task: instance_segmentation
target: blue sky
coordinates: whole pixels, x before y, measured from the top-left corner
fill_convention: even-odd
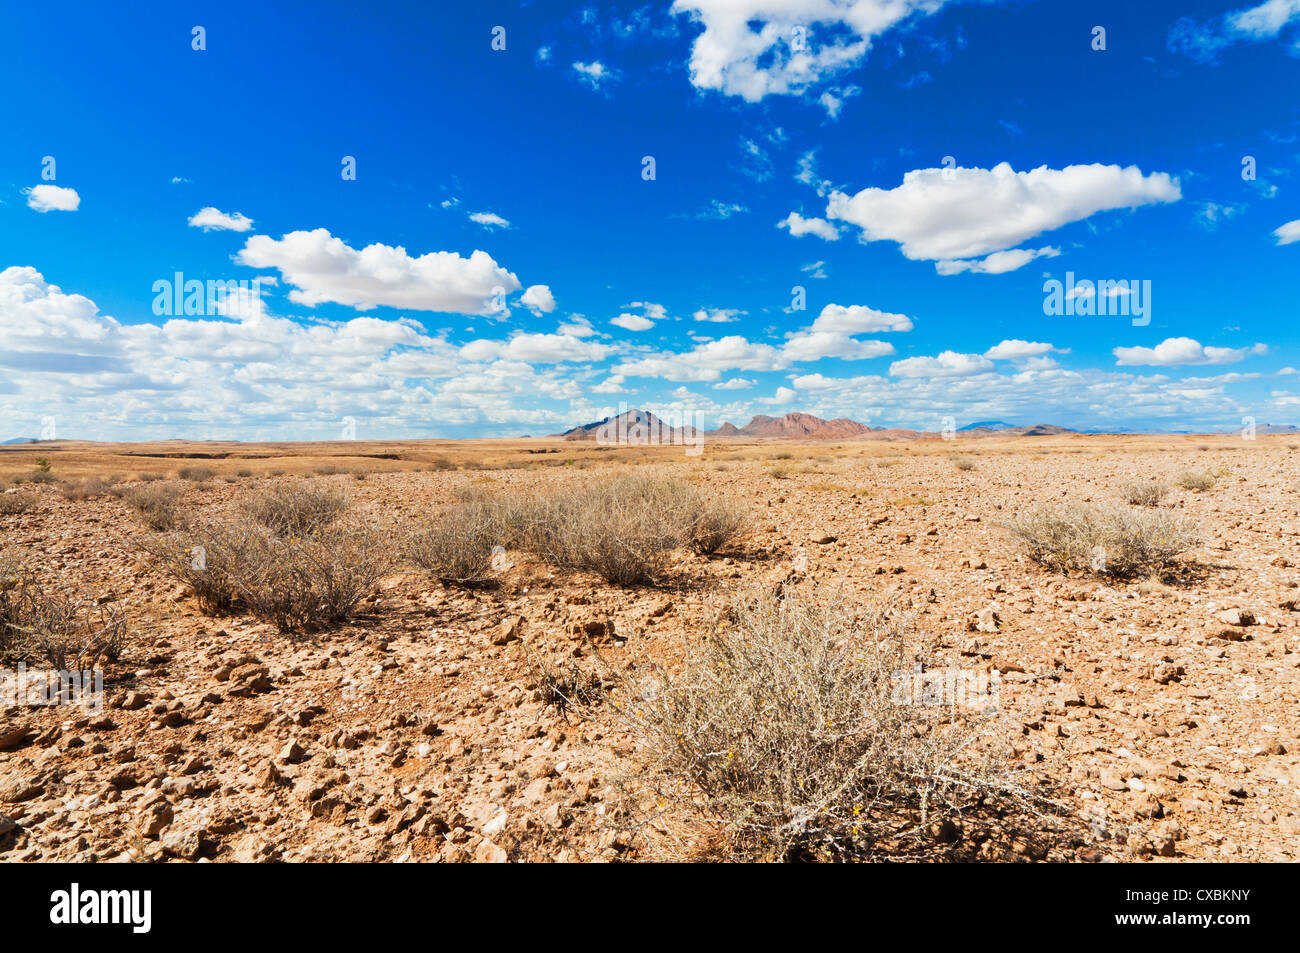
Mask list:
[[[9,9],[0,39],[0,79],[9,91],[0,129],[0,437],[37,435],[53,419],[59,437],[335,439],[350,416],[360,438],[545,434],[599,418],[625,404],[721,422],[795,410],[923,430],[987,419],[1099,429],[1224,429],[1300,422],[1296,281],[1300,260],[1300,3],[869,0],[678,0],[677,4],[380,3],[362,11],[315,4],[79,4]],[[201,303],[201,313],[159,314],[157,283],[184,280],[260,282]],[[1046,287],[1070,273],[1076,282],[1133,281],[1133,288],[1077,286],[1069,314],[1045,314]],[[1080,314],[1091,301],[1140,303],[1144,316]]]

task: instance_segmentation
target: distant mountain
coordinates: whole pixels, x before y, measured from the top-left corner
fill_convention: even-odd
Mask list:
[[[981,429],[992,430],[1001,430],[1012,429],[1016,426],[1002,421],[978,421],[956,429],[960,432],[964,432]]]
[[[38,442],[38,438],[17,437],[0,442],[0,445],[34,444]]]
[[[568,440],[594,440],[601,444],[617,444],[621,443],[646,444],[681,442],[685,439],[694,437],[696,432],[694,427],[674,427],[649,411],[633,409],[622,414],[611,416],[599,421],[573,428],[558,435]]]
[[[748,424],[739,428],[729,423],[724,423],[716,430],[707,432],[709,436],[721,437],[732,436],[742,436],[766,438],[840,439],[865,435],[872,432],[872,428],[847,418],[839,418],[828,421],[809,414],[795,412],[776,418],[764,415],[754,416]]]

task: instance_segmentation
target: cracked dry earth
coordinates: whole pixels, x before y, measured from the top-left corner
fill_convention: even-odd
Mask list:
[[[976,468],[962,472],[938,445],[799,445],[778,465],[772,445],[728,458],[727,447],[657,465],[753,507],[756,530],[726,557],[680,556],[670,581],[659,587],[618,590],[585,576],[556,572],[513,552],[496,588],[453,590],[414,572],[386,576],[353,624],[295,639],[247,617],[209,618],[130,544],[148,531],[112,496],[71,503],[44,486],[32,511],[0,518],[0,543],[31,558],[46,580],[115,605],[130,618],[136,639],[106,673],[107,706],[98,715],[73,708],[7,708],[0,719],[0,860],[101,860],[363,860],[461,861],[633,859],[651,854],[612,818],[616,781],[637,771],[637,742],[605,705],[583,718],[547,706],[531,666],[537,659],[560,657],[628,674],[671,661],[703,627],[718,599],[739,584],[785,579],[793,566],[856,601],[889,599],[936,639],[946,663],[1003,674],[995,727],[1020,768],[1079,820],[1085,836],[1003,846],[990,837],[970,856],[990,859],[1294,861],[1300,854],[1299,636],[1300,493],[1295,452],[1271,440],[1201,449],[1173,440],[1102,444],[1081,438],[1048,446],[1025,437],[1018,442],[962,445]],[[1113,502],[1123,483],[1218,467],[1220,481],[1206,493],[1173,490],[1162,506],[1199,521],[1204,537],[1185,580],[1174,584],[1051,574],[1020,557],[998,522],[1034,503]],[[455,488],[486,475],[456,470],[300,478],[346,485],[360,511],[400,527],[451,501]],[[487,471],[493,487],[522,492],[599,473],[519,469]],[[219,512],[273,477],[187,488],[185,503]],[[980,844],[980,832],[969,827],[958,836]]]

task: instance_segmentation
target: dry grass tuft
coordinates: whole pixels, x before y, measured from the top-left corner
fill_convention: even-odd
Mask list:
[[[673,801],[689,816],[700,816],[719,833],[724,860],[851,860],[925,848],[926,824],[953,816],[965,805],[1012,790],[992,763],[966,754],[980,733],[980,717],[913,703],[911,694],[897,691],[897,675],[912,669],[901,627],[879,616],[858,616],[837,600],[819,600],[795,591],[782,600],[769,593],[740,593],[715,620],[703,641],[693,645],[678,674],[663,676],[615,695],[617,705],[638,729],[651,762],[646,776],[665,801]]]
[[[1217,482],[1217,476],[1209,470],[1204,471],[1186,471],[1177,479],[1177,485],[1181,488],[1198,492],[1204,492],[1213,488]]]
[[[1166,484],[1156,481],[1136,482],[1128,484],[1122,488],[1121,493],[1124,499],[1130,504],[1151,507],[1157,506],[1169,492],[1169,488]]]
[[[144,523],[152,529],[159,531],[169,531],[179,528],[184,522],[183,514],[179,506],[181,491],[178,487],[164,486],[143,486],[130,489],[124,493],[122,498],[125,503],[137,511]]]
[[[0,493],[0,515],[16,515],[28,512],[34,506],[35,500],[33,495],[28,493]]]
[[[43,586],[29,570],[7,556],[0,559],[0,659],[6,662],[43,661],[53,669],[66,672],[91,670],[104,659],[116,659],[127,642],[128,629],[125,619],[113,609],[73,600]]]
[[[1172,567],[1178,555],[1200,544],[1200,533],[1192,522],[1176,518],[1164,512],[1134,512],[1120,507],[1075,506],[1066,508],[1046,507],[1024,514],[1005,525],[1031,560],[1059,572],[1086,571],[1118,577],[1162,572]]]
[[[244,511],[247,516],[279,536],[300,537],[314,534],[338,519],[349,506],[348,497],[340,490],[316,487],[297,483],[291,483],[260,493],[245,504]]]

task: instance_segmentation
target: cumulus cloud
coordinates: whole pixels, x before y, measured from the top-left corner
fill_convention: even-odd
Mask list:
[[[1285,245],[1300,241],[1300,219],[1283,224],[1272,233],[1275,237],[1278,245]]]
[[[706,309],[702,308],[693,313],[693,320],[697,322],[710,323],[731,323],[737,321],[739,316],[745,314],[745,311],[736,309]]]
[[[785,405],[791,403],[798,395],[793,389],[784,386],[780,386],[772,397],[759,398],[758,402],[765,405]]]
[[[839,237],[839,232],[835,225],[824,219],[815,217],[806,218],[793,210],[786,218],[777,223],[777,227],[788,229],[793,238],[811,234],[828,241],[836,241]]]
[[[520,299],[523,304],[535,313],[550,313],[555,310],[556,303],[552,293],[547,285],[533,285],[526,289]]]
[[[982,259],[962,260],[944,260],[935,263],[936,271],[942,275],[951,275],[966,272],[980,274],[1002,274],[1019,269],[1034,259],[1042,257],[1057,257],[1060,253],[1058,248],[1048,246],[1036,250],[1026,249],[1015,249],[994,253]]]
[[[791,361],[813,361],[832,357],[844,360],[859,360],[895,354],[894,346],[886,342],[871,340],[860,340],[841,333],[811,330],[795,332],[789,335],[782,349],[783,357]]]
[[[1190,17],[1179,18],[1170,32],[1167,43],[1169,49],[1205,63],[1214,63],[1222,51],[1238,43],[1251,42],[1265,42],[1277,39],[1285,30],[1300,23],[1300,0],[1266,0],[1261,4],[1232,11],[1205,21],[1198,21]],[[1300,38],[1292,32],[1290,52],[1294,55],[1300,55]]]
[[[937,357],[915,357],[893,362],[890,367],[890,372],[893,376],[901,378],[938,378],[963,377],[992,372],[994,368],[993,363],[985,357],[977,354],[967,354],[950,351],[941,352]]]
[[[580,81],[594,90],[599,91],[608,83],[617,79],[618,75],[617,71],[610,69],[598,60],[590,63],[574,62],[572,66]]]
[[[642,331],[650,329],[654,326],[655,322],[649,318],[639,315],[635,315],[628,313],[624,313],[610,320],[610,323],[614,325],[630,331]]]
[[[75,189],[45,184],[40,184],[27,189],[23,190],[27,197],[27,205],[38,212],[59,211],[75,211],[79,209],[80,198]]]
[[[752,388],[756,383],[753,379],[737,378],[730,379],[713,384],[712,388],[716,390],[738,390]]]
[[[489,229],[496,228],[509,228],[510,222],[499,215],[489,212],[479,212],[469,214],[470,220]]]
[[[506,340],[479,339],[468,343],[460,349],[460,356],[472,361],[503,360],[548,364],[572,362],[588,362],[604,360],[612,351],[609,347],[596,342],[586,341],[574,335],[517,333]]]
[[[311,231],[293,231],[278,240],[260,235],[249,238],[235,260],[252,268],[277,268],[282,278],[295,289],[288,294],[291,301],[312,307],[329,301],[365,311],[378,306],[450,313],[489,314],[495,310],[491,298],[516,291],[522,286],[516,276],[497,264],[486,252],[477,249],[467,259],[453,252],[431,252],[413,259],[404,248],[375,243],[357,251],[322,227]]]
[[[945,0],[675,0],[671,12],[688,15],[704,29],[693,41],[689,63],[690,82],[698,89],[716,90],[754,103],[769,95],[801,94],[811,86],[856,65],[866,56],[872,41],[916,13],[932,13],[940,8]],[[822,103],[829,113],[833,105]]]
[[[908,259],[943,261],[951,269],[955,260],[984,257],[1008,250],[1035,236],[1103,211],[1176,201],[1182,198],[1178,180],[1164,173],[1143,174],[1136,166],[1072,165],[1058,170],[1044,166],[1020,173],[1004,162],[992,168],[919,169],[906,173],[902,184],[894,189],[866,188],[851,196],[835,189],[829,196],[826,218],[846,222],[861,229],[861,241],[895,241]],[[1017,266],[1014,260],[995,260],[972,267],[976,270]]]
[[[1203,346],[1193,338],[1177,337],[1164,340],[1154,348],[1140,347],[1117,347],[1112,350],[1119,366],[1173,366],[1235,363],[1250,355],[1259,355],[1267,352],[1267,347],[1260,343],[1248,348],[1230,348]]]
[[[227,230],[241,232],[245,232],[251,229],[253,225],[253,220],[238,212],[227,214],[220,211],[214,207],[205,207],[188,219],[188,226],[202,228],[205,232],[215,230]]]
[[[913,330],[913,322],[906,315],[882,312],[862,305],[841,306],[833,303],[825,306],[813,324],[811,330],[856,334],[890,332],[904,332]]]
[[[990,348],[984,353],[984,357],[990,360],[1015,360],[1043,355],[1056,350],[1052,344],[1041,342],[1031,342],[1018,339],[1007,339]]]

